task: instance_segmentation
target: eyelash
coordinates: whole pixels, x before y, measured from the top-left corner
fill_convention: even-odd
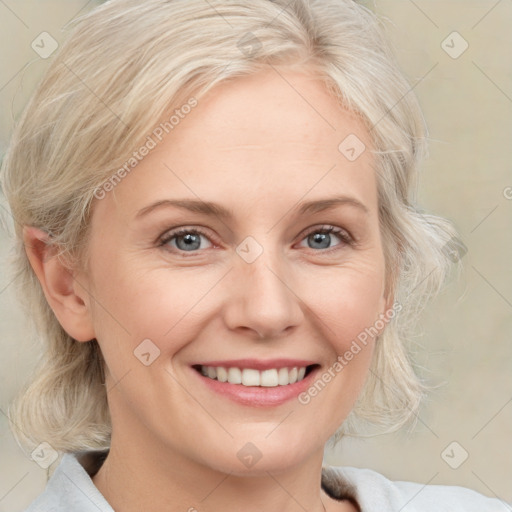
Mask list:
[[[312,248],[307,248],[317,253],[330,253],[330,252],[342,249],[345,245],[352,246],[356,245],[354,239],[349,235],[347,231],[337,227],[329,225],[325,225],[320,227],[316,226],[307,231],[302,234],[301,242],[310,235],[314,233],[331,234],[337,235],[341,241],[341,243],[331,248],[316,250]],[[215,239],[210,241],[211,235],[199,228],[181,228],[175,231],[169,231],[160,238],[158,243],[159,247],[164,247],[173,239],[186,234],[193,234],[202,235],[215,245]],[[189,251],[184,251],[173,247],[171,253],[176,251],[180,254],[188,257],[187,253],[191,256],[197,254],[201,250]]]

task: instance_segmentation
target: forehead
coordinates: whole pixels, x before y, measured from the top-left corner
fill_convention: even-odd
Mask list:
[[[217,86],[201,99],[199,105],[180,128],[180,132],[185,136],[198,138],[207,135],[205,142],[212,142],[219,151],[226,149],[230,150],[235,146],[242,146],[245,150],[256,149],[260,146],[281,148],[284,144],[289,145],[292,150],[300,152],[304,144],[317,147],[323,151],[334,150],[337,155],[339,142],[348,134],[356,133],[368,146],[370,142],[367,131],[362,122],[355,114],[341,107],[338,100],[330,93],[321,78],[312,72],[273,68],[254,75],[240,77]],[[195,123],[196,117],[201,117],[200,123]],[[224,137],[229,132],[229,138]]]
[[[307,200],[335,189],[341,193],[350,193],[362,201],[375,202],[375,183],[371,164],[369,135],[362,121],[353,113],[343,109],[318,77],[310,73],[275,68],[255,75],[235,79],[216,86],[198,101],[198,105],[145,157],[102,203],[102,207],[121,209],[126,215],[142,207],[150,200],[189,196],[207,201],[230,202],[229,207],[236,211],[235,201],[242,207],[249,203],[262,205],[265,200],[296,202],[308,193]],[[358,152],[367,147],[357,159],[347,158],[346,150],[351,146]]]

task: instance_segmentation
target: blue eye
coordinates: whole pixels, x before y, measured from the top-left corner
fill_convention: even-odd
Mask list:
[[[185,253],[195,253],[214,246],[208,234],[197,228],[183,228],[169,232],[160,239],[159,245],[172,252]],[[354,242],[351,236],[343,229],[332,226],[324,226],[310,229],[301,240],[300,247],[306,247],[319,250],[314,252],[328,252],[329,249],[333,250],[340,249],[347,245],[353,245]],[[337,237],[339,243],[334,243]],[[306,240],[307,246],[302,244]]]
[[[342,229],[331,226],[326,226],[328,227],[315,228],[308,233],[303,240],[308,241],[308,247],[314,249],[319,249],[321,250],[334,248],[330,245],[334,238],[337,238],[342,241],[334,246],[349,244],[350,245],[353,243],[351,237]]]
[[[182,251],[192,252],[212,246],[212,245],[207,236],[202,231],[195,229],[182,229],[177,231],[168,233],[160,242],[161,246],[168,245]],[[205,247],[201,247],[201,238],[208,240],[209,246]],[[175,243],[168,244],[173,241]]]

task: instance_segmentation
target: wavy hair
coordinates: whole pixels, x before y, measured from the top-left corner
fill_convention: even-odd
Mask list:
[[[352,412],[333,437],[336,442],[342,435],[361,435],[365,425],[375,425],[382,431],[393,431],[413,420],[428,387],[416,375],[407,349],[412,324],[428,300],[440,290],[452,262],[448,248],[457,235],[452,225],[445,219],[419,211],[414,198],[420,162],[427,156],[427,128],[417,100],[386,39],[384,23],[369,9],[352,0],[131,0],[110,0],[75,21],[68,38],[55,55],[16,126],[2,168],[2,185],[15,221],[14,246],[12,267],[23,303],[34,319],[43,348],[38,370],[8,410],[14,433],[22,444],[34,445],[46,440],[57,450],[68,452],[108,448],[111,426],[105,387],[102,382],[103,360],[96,340],[80,344],[64,331],[46,300],[23,246],[22,225],[35,226],[49,233],[64,262],[86,268],[88,235],[95,191],[119,169],[136,148],[141,147],[159,120],[192,97],[200,102],[203,95],[220,83],[264,70],[273,65],[313,70],[343,107],[357,114],[364,121],[372,140],[378,191],[380,225],[386,266],[386,286],[402,307],[378,339],[368,378]]]

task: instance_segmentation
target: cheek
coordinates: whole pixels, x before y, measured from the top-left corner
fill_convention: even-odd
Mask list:
[[[94,280],[96,284],[97,295],[93,303],[96,330],[98,341],[104,340],[104,345],[114,345],[116,352],[133,352],[143,340],[150,339],[155,343],[161,352],[171,356],[182,348],[194,335],[198,327],[205,319],[213,308],[211,300],[215,301],[215,287],[225,271],[221,270],[182,269],[174,270],[160,266],[155,268],[153,264],[144,269],[134,260],[120,258],[112,261],[105,260],[95,268]],[[103,347],[108,351],[110,347]]]
[[[384,266],[376,257],[364,264],[360,261],[353,265],[332,269],[324,274],[317,274],[315,279],[309,279],[307,288],[303,288],[303,295],[308,297],[308,304],[316,327],[330,348],[330,355],[328,361],[309,388],[299,396],[299,402],[309,416],[316,418],[332,435],[350,413],[364,385],[372,359],[374,351],[376,331],[375,327],[384,308],[383,290],[384,282]]]
[[[307,304],[318,320],[318,326],[322,331],[326,339],[330,341],[337,354],[342,354],[359,335],[375,325],[380,313],[384,312],[385,302],[383,295],[384,285],[384,266],[382,260],[377,258],[342,267],[330,268],[328,272],[322,273],[317,272],[314,278],[310,275],[302,292],[307,299]]]

